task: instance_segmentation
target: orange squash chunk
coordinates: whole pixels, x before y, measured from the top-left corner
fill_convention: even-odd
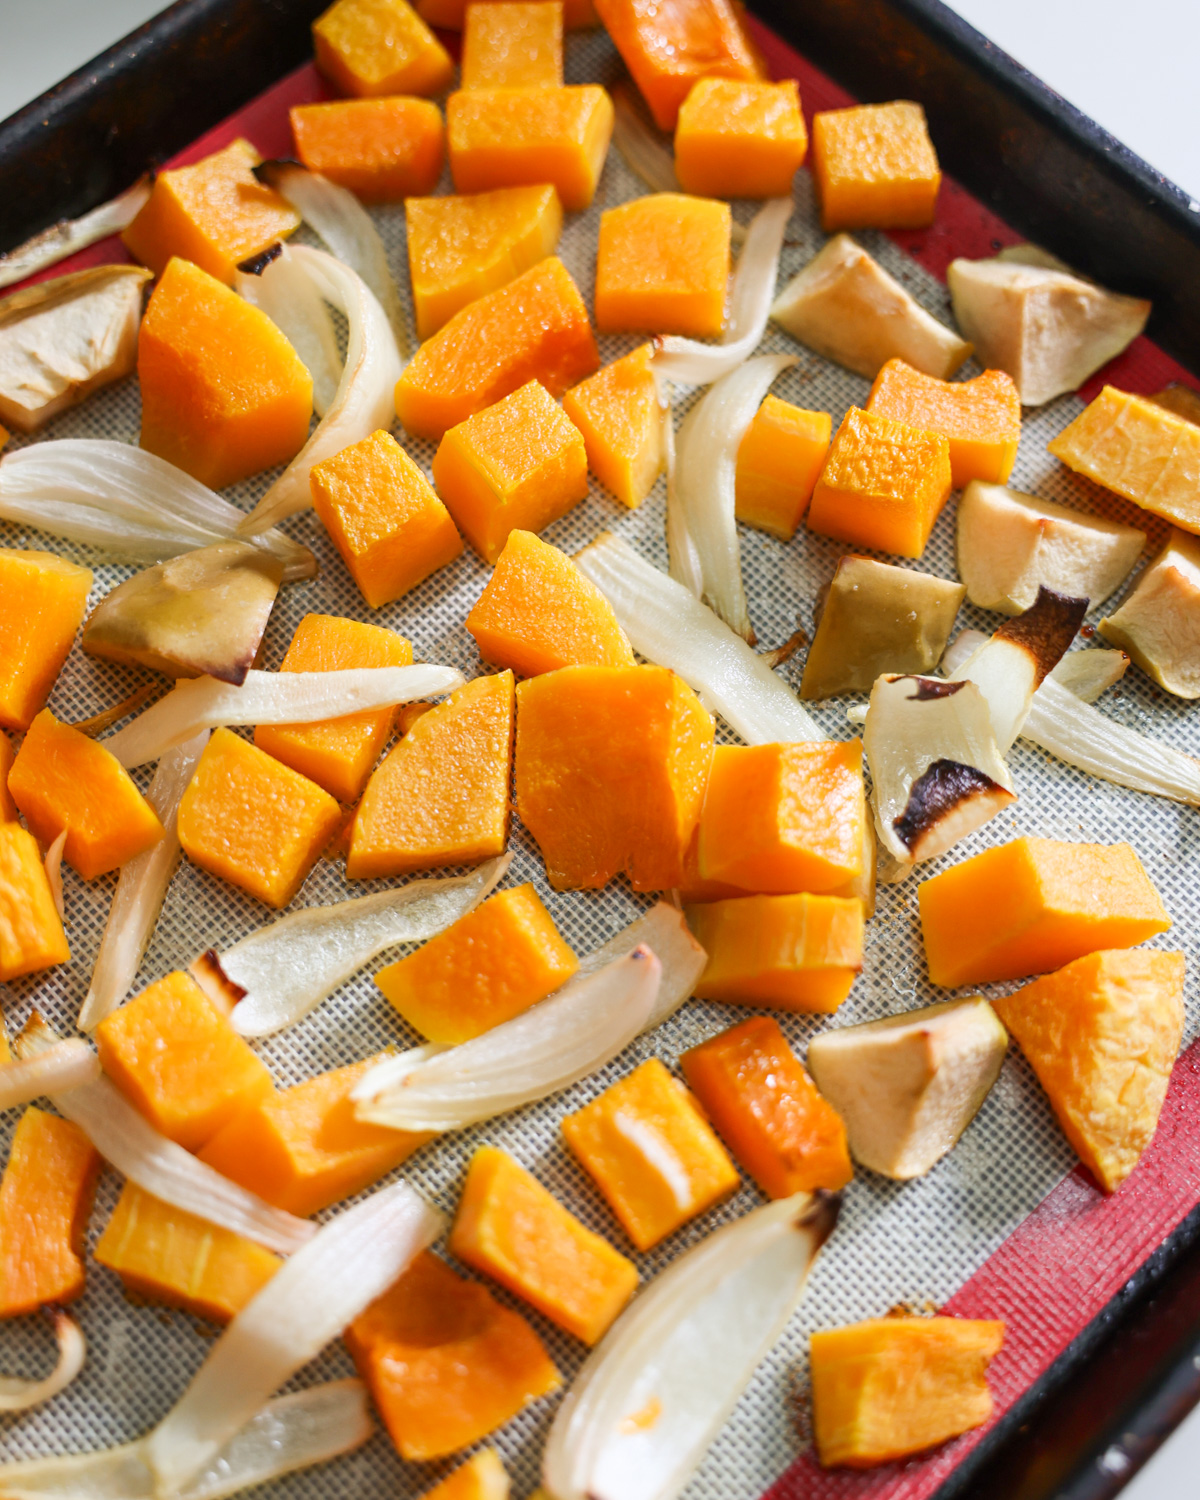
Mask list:
[[[83,1242],[101,1161],[84,1132],[73,1123],[31,1107],[25,1110],[14,1132],[9,1157],[0,1185],[0,1318],[19,1316],[48,1304],[61,1305],[79,1298],[85,1287]]]
[[[594,300],[596,327],[603,332],[644,331],[716,338],[725,326],[725,303],[730,267],[731,214],[728,203],[674,193],[657,193],[638,198],[606,211],[601,215]]]
[[[908,101],[859,106],[817,113],[813,120],[813,155],[811,165],[824,229],[828,232],[864,228],[919,228],[933,223],[941,175],[922,105]]]
[[[253,741],[258,748],[308,778],[343,803],[356,802],[377,759],[392,730],[396,710],[387,708],[320,723],[296,725],[264,725],[256,727]],[[391,630],[336,616],[309,613],[300,622],[279,668],[284,672],[329,671],[412,665],[412,643]]]
[[[421,717],[371,776],[355,819],[346,874],[352,879],[392,876],[432,867],[476,863],[504,852],[509,828],[509,785],[514,713],[514,683],[511,671],[474,679]]]
[[[316,67],[343,93],[358,97],[406,94],[435,95],[445,88],[452,78],[453,66],[449,54],[406,0],[338,0],[312,23]]]
[[[648,1250],[680,1226],[730,1195],[740,1185],[737,1171],[690,1095],[657,1058],[651,1058],[579,1111],[562,1119],[562,1131],[569,1147],[595,1182],[638,1250]]]
[[[872,387],[865,410],[947,438],[953,487],[957,489],[974,480],[1003,484],[1010,478],[1020,438],[1021,400],[1012,378],[1000,370],[988,370],[968,381],[950,382],[922,373],[896,357],[884,364]]]
[[[403,1458],[417,1462],[447,1455],[482,1439],[534,1401],[556,1389],[560,1378],[536,1333],[522,1317],[498,1304],[486,1287],[459,1278],[442,1260],[427,1251],[418,1256],[401,1278],[349,1326],[344,1339],[395,1445]]]
[[[421,346],[396,385],[395,398],[398,417],[410,434],[436,441],[450,428],[536,379],[555,397],[598,367],[599,358],[587,311],[573,280],[558,257],[549,257],[506,285],[466,306]]]
[[[467,0],[415,0],[418,13],[433,27],[460,31],[464,28]],[[591,0],[564,0],[563,13],[565,30],[570,30],[596,27],[600,24]],[[473,3],[493,3],[493,0],[473,0]]]
[[[766,78],[766,69],[743,24],[740,7],[732,0],[674,0],[669,4],[648,4],[643,0],[596,0],[596,9],[661,130],[674,131],[682,104],[698,78],[711,77],[750,80]]]
[[[282,1265],[282,1259],[256,1243],[155,1198],[127,1180],[110,1219],[95,1248],[95,1259],[120,1275],[126,1290],[148,1301],[182,1309],[198,1317],[224,1324],[241,1311]]]
[[[1112,1192],[1129,1176],[1154,1135],[1182,1037],[1185,954],[1136,949],[1093,952],[995,1002],[993,1007],[1032,1065],[1073,1148],[1107,1193]]]
[[[45,551],[0,548],[0,726],[19,731],[26,730],[44,703],[66,659],[84,615],[93,572]]]
[[[466,1264],[496,1280],[559,1326],[591,1346],[598,1342],[632,1295],[639,1280],[636,1266],[601,1237],[585,1227],[506,1152],[484,1145],[472,1157],[449,1242],[451,1252]]]
[[[104,746],[71,726],[59,722],[47,708],[31,724],[8,778],[8,789],[32,832],[47,847],[66,828],[65,860],[86,880],[119,867],[163,838],[164,830],[155,811],[138,790],[128,773]]]
[[[518,88],[470,88],[449,95],[446,106],[449,163],[456,190],[469,193],[525,184],[550,183],[556,188],[564,208],[572,212],[586,209],[593,200],[612,134],[614,114],[611,98],[603,87],[590,84],[577,86]]]
[[[242,1107],[253,1104],[272,1091],[272,1080],[265,1066],[188,974],[177,970],[154,983],[99,1024],[95,1034],[102,1066],[120,1089],[160,1133],[188,1149],[197,1150],[210,1140]]]
[[[462,40],[461,85],[464,90],[510,87],[561,87],[563,83],[563,8],[560,0],[494,0],[467,6]]]
[[[919,883],[918,898],[930,978],[935,984],[951,987],[1019,978],[1049,971],[1099,949],[1132,947],[1172,926],[1162,902],[1131,845],[1125,842],[1110,846],[1025,837],[987,850]]]
[[[275,190],[257,181],[252,170],[262,159],[249,141],[239,138],[222,150],[189,166],[158,172],[148,201],[121,235],[132,256],[160,276],[174,256],[189,261],[228,286],[232,284],[238,264],[263,252],[272,244],[291,235],[300,224],[300,216]]]
[[[423,340],[431,337],[456,313],[476,299],[499,288],[555,252],[562,227],[562,207],[555,187],[547,184],[500,189],[487,193],[408,198],[405,205],[408,258],[418,336]]]
[[[700,79],[691,89],[679,111],[674,140],[675,173],[685,192],[720,198],[750,198],[791,197],[794,177],[807,152],[807,134],[800,108],[798,85],[792,78],[775,83],[711,77]]]
[[[607,600],[566,555],[526,530],[511,531],[488,583],[465,621],[484,659],[528,677],[572,665],[634,666],[633,651]]]
[[[537,531],[557,520],[587,494],[587,460],[582,435],[540,383],[535,378],[515,392],[450,429],[443,438],[432,463],[433,479],[452,516],[477,551],[490,563],[495,563],[513,529]]]
[[[171,462],[211,488],[219,489],[267,468],[290,461],[307,440],[312,407],[312,377],[288,341],[267,315],[198,267],[175,257],[161,274],[139,329],[138,372],[142,403],[141,447]]]
[[[737,449],[735,509],[736,519],[789,541],[803,516],[828,455],[833,420],[828,413],[803,410],[768,393]]]
[[[488,1449],[476,1453],[464,1464],[422,1496],[420,1500],[510,1500],[510,1481],[500,1458],[494,1450]]]
[[[14,762],[15,756],[11,740],[0,730],[0,824],[18,820],[18,811],[7,786],[7,780]]]
[[[607,667],[578,666],[537,676],[519,685],[515,769],[516,803],[519,816],[538,843],[554,889],[597,889],[624,872],[637,890],[666,890],[680,883],[684,857],[698,818],[712,756],[714,722],[693,692],[673,673],[655,666]]]
[[[837,432],[825,466],[813,492],[807,524],[812,531],[857,545],[914,559],[922,556],[934,524],[950,493],[952,481],[948,442],[943,436],[915,428],[879,414],[851,407]]]
[[[380,990],[405,1020],[430,1041],[450,1046],[464,1042],[521,1013],[562,985],[579,967],[575,954],[563,940],[532,884],[527,883],[494,895],[411,954],[379,971],[375,977]]]
[[[589,470],[625,505],[635,509],[648,495],[665,463],[663,413],[651,364],[653,346],[646,343],[566,392],[563,401],[564,410],[584,438]]]
[[[799,1191],[840,1190],[853,1178],[845,1128],[839,1115],[819,1093],[773,1018],[754,1017],[681,1054],[679,1062],[687,1083],[735,1157],[770,1198],[785,1198]]]
[[[814,1333],[810,1341],[814,1437],[821,1465],[863,1468],[900,1460],[939,1444],[987,1421],[993,1410],[986,1379],[987,1366],[1003,1345],[1004,1322],[940,1317],[888,1317]]]
[[[445,154],[443,118],[436,105],[428,100],[404,96],[344,100],[295,106],[288,113],[298,156],[305,166],[355,193],[364,203],[399,202],[411,195],[432,192],[440,176]]]
[[[0,982],[6,983],[24,974],[35,972],[70,960],[70,952],[37,842],[33,836],[16,821],[0,821]]]
[[[845,999],[863,965],[863,905],[858,898],[801,893],[788,895],[756,895],[687,906],[687,919],[698,942],[708,953],[708,963],[694,991],[697,997],[737,1004],[759,1005],[806,1013],[833,1013]]]
[[[202,868],[238,886],[267,905],[281,909],[291,901],[342,820],[338,803],[317,785],[223,727],[213,733],[182,799],[178,817],[178,837],[189,858]]]

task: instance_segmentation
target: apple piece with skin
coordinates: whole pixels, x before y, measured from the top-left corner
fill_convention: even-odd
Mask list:
[[[1114,614],[1100,621],[1098,629],[1105,639],[1127,651],[1136,663],[1167,691],[1186,699],[1200,699],[1200,538],[1174,529],[1164,550],[1149,566],[1131,595]]]

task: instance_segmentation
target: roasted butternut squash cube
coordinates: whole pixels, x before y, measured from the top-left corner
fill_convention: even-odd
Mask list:
[[[561,986],[578,969],[578,959],[559,934],[550,915],[530,882],[494,895],[411,954],[380,970],[375,977],[377,985],[402,1017],[429,1041],[450,1046],[462,1043],[519,1014]]]
[[[476,1453],[466,1462],[424,1495],[420,1500],[509,1500],[511,1486],[502,1462],[495,1450],[487,1449]]]
[[[452,79],[453,67],[449,54],[406,0],[338,0],[312,23],[316,67],[343,93],[358,97],[410,94],[433,95],[440,93]]]
[[[86,1134],[73,1123],[30,1106],[25,1111],[16,1128],[0,1187],[0,1319],[30,1313],[45,1305],[61,1305],[77,1299],[85,1288],[84,1238],[101,1161]]]
[[[0,982],[6,983],[24,974],[36,972],[70,960],[70,951],[57,910],[41,854],[35,838],[16,821],[0,821]]]
[[[941,175],[922,106],[909,100],[885,104],[865,105],[816,113],[813,119],[813,153],[811,166],[825,232],[865,228],[920,228],[933,223]]]
[[[698,78],[711,76],[743,80],[765,79],[766,69],[743,24],[742,13],[734,0],[695,0],[685,5],[646,5],[637,0],[596,0],[596,9],[661,130],[674,131],[681,106]]]
[[[766,198],[791,196],[794,176],[807,152],[807,134],[800,108],[798,85],[792,78],[776,83],[705,76],[694,84],[679,110],[675,132],[674,155],[676,175],[685,192],[716,198]]]
[[[382,1058],[375,1057],[319,1074],[289,1088],[267,1094],[239,1110],[199,1153],[202,1161],[277,1207],[304,1218],[358,1193],[400,1165],[433,1136],[390,1129],[358,1121],[350,1094],[357,1081]]]
[[[525,530],[513,530],[507,538],[491,578],[465,621],[484,659],[528,677],[572,665],[634,666],[633,651],[608,601],[565,554]]]
[[[261,1246],[229,1230],[159,1200],[127,1180],[110,1219],[95,1248],[95,1260],[119,1274],[127,1291],[148,1301],[182,1309],[198,1317],[224,1324],[241,1311],[282,1265],[282,1259]]]
[[[352,191],[365,203],[398,202],[412,195],[432,192],[440,176],[445,156],[444,126],[438,106],[427,100],[403,96],[344,100],[295,106],[288,112],[298,157],[307,168]]]
[[[490,563],[495,563],[513,529],[537,531],[556,520],[587,494],[587,461],[582,435],[536,378],[508,396],[450,429],[441,441],[432,465],[435,484],[449,511],[472,545]]]
[[[810,1342],[814,1437],[820,1462],[824,1467],[843,1466],[861,1469],[910,1457],[986,1422],[992,1414],[992,1399],[986,1383],[986,1369],[1003,1344],[1004,1322],[938,1317],[888,1317],[813,1333]]]
[[[223,727],[213,733],[181,802],[178,817],[178,837],[187,856],[203,869],[234,884],[271,907],[282,908],[292,900],[342,820],[338,803],[316,784]]]
[[[602,1238],[588,1229],[509,1155],[495,1147],[483,1146],[472,1157],[449,1242],[451,1252],[467,1265],[494,1278],[561,1327],[591,1346],[598,1342],[632,1295],[638,1283],[637,1267]]]
[[[154,983],[99,1024],[95,1034],[102,1066],[120,1089],[160,1133],[191,1151],[203,1146],[243,1107],[252,1105],[273,1091],[268,1069],[187,973],[176,971]]]
[[[973,480],[1004,484],[1012,472],[1020,439],[1021,405],[1019,393],[1010,376],[999,370],[988,370],[968,381],[946,382],[918,371],[900,359],[889,359],[876,377],[865,409],[922,430],[942,435],[948,442],[952,487],[961,488]]]
[[[467,0],[415,0],[418,13],[433,27],[462,31],[464,26]],[[567,30],[593,28],[600,24],[591,0],[564,0],[564,25]],[[476,0],[476,3],[489,3],[489,0]]]
[[[845,999],[863,965],[863,907],[858,898],[803,893],[787,895],[755,895],[687,906],[688,925],[708,955],[708,963],[693,992],[700,998],[808,1013],[833,1013]]]
[[[1112,1193],[1129,1176],[1154,1135],[1182,1037],[1184,953],[1131,949],[1093,952],[995,1002],[993,1007],[1032,1065],[1074,1150],[1106,1191]]]
[[[658,193],[641,197],[603,212],[600,225],[594,306],[597,328],[603,332],[644,331],[716,338],[724,329],[726,296],[730,267],[731,214],[728,203],[674,193]]]
[[[832,426],[830,414],[801,409],[768,393],[739,445],[736,467],[735,514],[738,520],[789,541],[803,516],[828,455]]]
[[[813,531],[845,542],[915,559],[922,556],[934,524],[950,493],[952,480],[948,441],[939,434],[923,431],[878,414],[850,407],[837,433],[813,493],[806,524]]]
[[[399,875],[426,868],[476,863],[504,852],[510,821],[509,784],[514,714],[514,681],[511,671],[475,679],[417,720],[372,775],[355,818],[346,875],[352,879]]]
[[[405,205],[407,245],[417,336],[427,340],[456,313],[476,299],[503,286],[555,252],[562,227],[562,207],[556,189],[549,184],[505,188],[479,194],[408,198]]]
[[[611,98],[603,87],[590,85],[526,88],[469,88],[449,95],[446,106],[448,150],[451,173],[456,189],[463,194],[527,184],[551,183],[555,188],[566,211],[585,210],[593,200],[612,134],[614,114]]]
[[[0,730],[0,824],[18,820],[18,810],[6,785],[15,757],[15,752],[9,737]]]
[[[651,365],[653,346],[645,344],[566,392],[562,407],[583,436],[590,471],[626,506],[634,509],[647,497],[665,463],[664,415]]]
[[[461,81],[463,90],[514,87],[561,87],[563,83],[563,9],[561,0],[491,0],[467,6],[462,40]]]
[[[119,867],[159,841],[165,834],[160,820],[123,767],[103,745],[70,726],[59,722],[47,708],[32,721],[8,778],[8,789],[34,835],[47,847],[66,829],[64,858],[85,879],[91,879]]]
[[[773,1018],[753,1017],[680,1054],[679,1063],[688,1084],[735,1158],[771,1199],[785,1198],[799,1191],[841,1190],[853,1177],[845,1127],[838,1113],[819,1093]]]
[[[397,599],[462,552],[462,541],[450,515],[418,466],[388,432],[379,431],[314,466],[309,475],[313,505],[370,608],[376,609]]]
[[[464,307],[422,345],[395,386],[396,411],[405,428],[415,436],[439,440],[447,430],[536,378],[554,398],[598,367],[599,358],[587,311],[575,284],[560,260],[551,256],[500,288]]]
[[[1020,978],[1054,969],[1099,949],[1132,947],[1171,927],[1171,919],[1130,843],[1109,846],[1025,837],[988,849],[920,883],[918,897],[930,978],[935,984],[951,987]]]
[[[254,745],[309,779],[343,803],[355,802],[361,795],[369,775],[392,730],[396,710],[385,708],[321,723],[294,725],[260,725],[254,731]],[[412,665],[412,644],[394,631],[340,617],[311,613],[301,619],[279,669],[284,672],[309,672]]]
[[[68,655],[84,615],[93,572],[45,551],[0,548],[0,726],[19,731],[27,729],[44,703]]]
[[[580,1110],[563,1118],[562,1130],[568,1146],[592,1178],[638,1250],[648,1250],[685,1223],[730,1195],[740,1185],[737,1171],[685,1087],[671,1076],[661,1061],[652,1057]]]
[[[666,890],[680,884],[684,858],[699,814],[713,752],[713,720],[692,691],[673,673],[655,666],[609,667],[578,666],[544,674],[522,683],[517,690],[518,717],[515,757],[516,809],[538,844],[554,889],[596,889],[625,872],[636,890]]]
[[[395,1445],[403,1458],[417,1462],[447,1455],[482,1439],[532,1402],[558,1388],[559,1376],[537,1335],[523,1318],[498,1304],[485,1287],[458,1277],[443,1261],[426,1250],[415,1259],[403,1276],[348,1327],[344,1339]]]
[[[252,170],[261,161],[260,155],[247,140],[239,138],[222,150],[191,165],[158,172],[149,199],[121,235],[131,255],[159,276],[175,256],[195,265],[226,285],[232,285],[238,265],[292,234],[299,225],[301,216],[273,189],[257,181]]]
[[[312,407],[312,377],[293,348],[269,317],[198,266],[174,257],[160,276],[139,328],[138,373],[142,404],[141,447],[175,465],[216,490],[293,458],[307,440]]]

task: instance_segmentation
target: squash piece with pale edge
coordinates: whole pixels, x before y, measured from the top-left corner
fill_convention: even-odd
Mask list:
[[[359,98],[405,94],[436,95],[447,86],[453,76],[453,64],[448,53],[407,0],[337,0],[311,24],[316,66],[342,92]]]
[[[355,193],[364,203],[400,202],[412,195],[432,192],[440,176],[445,156],[444,126],[439,108],[429,100],[403,96],[342,100],[293,106],[288,115],[298,155],[304,166]]]
[[[685,1087],[671,1075],[660,1060],[652,1057],[575,1113],[567,1115],[560,1124],[568,1146],[596,1184],[638,1250],[647,1251],[685,1223],[729,1196],[740,1184],[735,1167]]]
[[[774,82],[708,77],[696,81],[679,111],[674,140],[675,171],[684,192],[718,198],[756,198],[791,197],[794,176],[805,157],[808,141],[795,79]]]
[[[561,0],[494,0],[490,3],[470,4],[466,10],[461,53],[461,84],[463,89],[561,87],[563,83],[563,9]]]
[[[599,234],[594,304],[597,329],[604,332],[645,331],[704,337],[718,337],[725,325],[725,305],[730,267],[731,210],[726,202],[674,193],[657,193],[641,197],[602,212]]]
[[[483,1145],[472,1156],[449,1242],[453,1255],[474,1269],[491,1276],[513,1294],[524,1299],[553,1322],[590,1346],[596,1344],[629,1300],[638,1284],[637,1268],[605,1240],[587,1228],[506,1152]]]
[[[300,224],[300,216],[275,190],[257,181],[252,170],[262,159],[250,143],[239,137],[224,149],[188,166],[158,172],[146,203],[121,235],[132,256],[160,276],[174,256],[187,260],[225,284],[232,285],[238,265],[292,234]]]
[[[941,175],[922,106],[909,100],[824,111],[814,114],[812,172],[824,231],[866,228],[921,228],[933,223]]]
[[[36,839],[16,821],[0,821],[0,982],[6,983],[25,974],[33,973],[70,960],[70,952]]]
[[[746,431],[737,450],[735,488],[735,516],[740,522],[763,529],[785,541],[792,537],[805,512],[828,455],[833,421],[828,413],[803,410],[768,393]]]
[[[888,1317],[813,1333],[809,1339],[814,1438],[820,1463],[825,1467],[845,1466],[860,1469],[904,1459],[987,1422],[994,1408],[986,1380],[986,1369],[1003,1344],[1004,1322],[940,1317]]]
[[[151,297],[139,331],[138,373],[142,404],[141,447],[177,466],[214,490],[291,460],[306,443],[312,411],[312,377],[290,344],[270,318],[203,269],[174,257],[164,270]]]
[[[918,898],[930,978],[934,984],[950,987],[1014,979],[1052,970],[1098,949],[1132,947],[1171,927],[1171,920],[1132,846],[1125,842],[1111,846],[1023,837],[973,856],[920,883]]]
[[[1098,630],[1105,639],[1129,652],[1134,661],[1166,690],[1189,701],[1200,697],[1200,538],[1173,530],[1166,547],[1141,576],[1134,591],[1114,614],[1100,621]]]
[[[1129,1176],[1154,1135],[1182,1037],[1185,954],[1132,949],[1094,952],[992,1003],[1035,1071],[1074,1150],[1107,1192],[1113,1192]]]
[[[438,1257],[424,1250],[397,1281],[354,1320],[345,1333],[345,1342],[400,1455],[409,1462],[438,1458],[475,1443],[518,1414],[529,1403],[555,1390],[561,1381],[535,1330],[518,1314],[500,1305],[483,1285],[460,1278]]]
[[[606,598],[580,571],[571,558],[526,530],[510,532],[492,575],[465,622],[485,660],[527,677],[573,665],[633,666],[635,662],[630,644]]]
[[[192,1151],[201,1148],[244,1107],[252,1106],[272,1092],[271,1076],[262,1062],[187,973],[176,970],[151,985],[100,1023],[95,1034],[101,1062],[108,1076],[161,1134]]]
[[[32,832],[47,847],[66,829],[64,859],[87,881],[121,866],[159,841],[165,832],[159,818],[126,771],[102,743],[57,720],[48,708],[39,714],[27,732],[8,779],[9,791]]]
[[[636,509],[649,493],[665,464],[664,415],[652,366],[653,346],[645,344],[564,393],[563,410],[583,435],[589,469],[624,505]]]
[[[405,203],[406,241],[418,338],[427,340],[468,303],[500,288],[555,252],[561,232],[564,213],[556,189],[549,184],[504,188],[478,194],[407,198]]]
[[[889,360],[876,376],[865,410],[947,438],[953,488],[960,489],[973,480],[1005,484],[1015,463],[1020,436],[1021,398],[1011,378],[1001,370],[988,370],[968,381],[946,382],[920,372],[899,359]]]
[[[509,779],[513,740],[514,682],[511,671],[472,680],[419,719],[372,775],[355,817],[347,868],[348,879],[394,876],[432,867],[477,863],[505,852],[509,826]]]
[[[66,659],[85,613],[93,576],[92,571],[45,551],[0,548],[0,727],[24,732],[42,707]]]
[[[499,1455],[491,1448],[473,1454],[470,1459],[432,1489],[424,1493],[420,1500],[509,1500],[511,1485]]]
[[[224,727],[214,731],[180,803],[177,834],[187,856],[203,869],[238,886],[271,907],[282,908],[292,900],[339,825],[342,814],[337,802],[323,789]]]

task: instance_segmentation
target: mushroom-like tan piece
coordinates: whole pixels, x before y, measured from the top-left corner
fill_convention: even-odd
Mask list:
[[[1164,550],[1146,569],[1133,593],[1114,614],[1101,621],[1098,630],[1108,641],[1126,650],[1135,662],[1167,691],[1186,699],[1200,698],[1200,538],[1174,529]]]

